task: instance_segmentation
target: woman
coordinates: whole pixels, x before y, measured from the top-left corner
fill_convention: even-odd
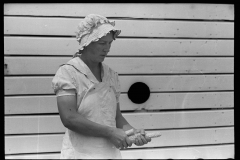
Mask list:
[[[131,129],[135,132],[131,134],[142,133],[135,142],[136,145],[144,145],[151,141],[151,139],[144,136],[146,132],[142,129],[136,129],[131,126],[121,114],[119,101],[120,91],[120,83],[118,79],[118,74],[106,65],[102,63],[110,50],[111,44],[120,33],[121,31],[113,27],[115,24],[102,16],[94,14],[90,14],[78,25],[77,40],[80,46],[79,50],[70,61],[60,67],[56,73],[52,81],[52,85],[57,97],[57,103],[60,116],[62,123],[67,129],[63,139],[61,154],[61,158],[78,158],[106,158],[110,159],[115,158],[122,158],[119,149],[123,149],[131,146],[132,143],[125,132]]]

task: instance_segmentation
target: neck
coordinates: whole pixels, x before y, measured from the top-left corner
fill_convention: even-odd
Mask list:
[[[99,62],[94,62],[90,60],[87,58],[82,54],[79,58],[92,70],[96,70],[100,68],[101,67],[101,63]]]

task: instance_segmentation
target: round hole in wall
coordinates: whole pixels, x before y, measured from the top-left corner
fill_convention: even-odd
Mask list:
[[[149,88],[145,83],[141,82],[137,82],[133,84],[132,84],[129,89],[128,92],[128,97],[133,103],[140,104],[146,102],[150,96],[150,90]]]

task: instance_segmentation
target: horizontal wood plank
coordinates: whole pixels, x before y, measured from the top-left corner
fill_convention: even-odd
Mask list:
[[[151,92],[161,92],[166,91],[170,92],[179,91],[205,91],[230,90],[234,90],[233,83],[233,75],[181,75],[177,76],[118,76],[121,84],[121,92],[128,92],[131,85],[137,82],[142,82],[148,85]],[[46,76],[34,77],[28,76],[30,77],[4,77],[5,82],[4,87],[5,95],[12,95],[33,94],[54,94],[52,87],[51,89],[51,84],[53,77],[51,76]]]
[[[163,129],[180,128],[203,127],[230,126],[234,125],[233,110],[219,110],[197,111],[186,111],[164,112],[152,112],[130,113],[123,113],[123,115],[130,124],[136,128],[153,129]],[[5,117],[5,134],[15,134],[52,133],[58,133],[65,132],[65,128],[62,123],[59,115],[51,115],[41,116],[35,115],[33,116],[11,116]],[[162,123],[166,121],[168,123]]]
[[[186,109],[193,109],[214,108],[212,109],[221,108],[229,108],[234,107],[234,96],[233,92],[207,92],[203,93],[151,93],[148,101],[142,104],[135,104],[129,99],[127,94],[121,94],[120,99],[120,107],[121,111],[129,111],[140,110],[144,109],[148,111],[155,110],[163,110]],[[52,96],[25,96],[9,97],[5,97],[5,104],[4,109],[5,115],[18,114],[35,114],[54,113],[58,113],[56,97],[51,95]]]
[[[194,39],[190,40],[184,39],[143,39],[136,39],[132,38],[130,39],[124,38],[120,38],[115,41],[112,44],[111,50],[108,55],[111,56],[207,56],[234,56],[234,40],[200,40]],[[4,37],[4,55],[51,55],[72,56],[78,49],[79,45],[75,38],[51,38],[29,37]]]
[[[120,74],[173,74],[192,73],[196,73],[200,74],[205,73],[234,73],[234,58],[230,57],[226,58],[169,58],[147,58],[143,57],[135,58],[121,58],[105,57],[104,63],[111,67],[112,69],[116,71]],[[57,70],[61,64],[67,63],[71,58],[61,57],[4,57],[4,64],[7,64],[7,68],[8,72],[7,75],[29,75],[33,74],[36,75],[41,74],[45,75],[49,74],[50,75],[55,74]]]
[[[80,17],[84,17],[91,13],[96,13],[108,17],[115,17],[148,18],[158,18],[191,19],[199,19],[230,20],[234,20],[234,5],[224,4],[198,4],[194,3],[190,4],[166,3],[145,4],[133,3],[128,4],[120,3],[103,3],[105,4],[97,3],[90,3],[60,4],[33,4],[4,4],[4,15],[20,15],[43,16],[59,16]]]
[[[35,154],[29,154],[13,155],[5,155],[5,159],[60,159],[60,153],[48,153],[46,154],[42,153],[39,153]]]
[[[133,76],[130,78],[127,76],[120,76],[119,79],[121,83],[121,91],[123,92],[128,91],[131,85],[137,82],[142,82],[149,86],[149,88],[151,92],[171,91],[197,91],[228,90],[233,90],[233,76],[231,75],[181,75],[177,76]]]
[[[199,21],[195,22],[185,21],[165,21],[143,20],[116,20],[116,27],[122,30],[120,37],[124,36],[133,37],[174,37],[211,38],[234,38],[234,22],[205,22]],[[44,18],[40,17],[36,18],[32,17],[8,17],[4,16],[4,34],[11,35],[33,35],[64,36],[76,36],[75,32],[77,31],[77,24],[83,19],[69,18]]]
[[[143,149],[142,149],[120,150],[123,159],[144,159],[148,158],[157,159],[185,159],[183,158],[192,159],[196,159],[200,158],[205,159],[220,159],[235,158],[234,155],[234,144],[229,144],[231,145],[219,145],[203,146],[181,147],[165,148]],[[54,153],[44,154],[38,153],[40,154],[36,154],[14,155],[9,155],[5,156],[5,159],[59,159],[60,157],[60,153]]]
[[[156,147],[177,146],[196,145],[219,144],[230,143],[234,143],[234,127],[227,127],[223,128],[217,128],[195,129],[169,130],[161,130],[162,134],[161,137],[153,139],[151,142],[143,146],[137,146],[133,144],[131,148]],[[49,135],[35,135],[13,136],[5,136],[5,154],[29,153],[53,152],[59,152],[61,148],[63,134],[53,134]],[[150,132],[156,132],[155,130]]]
[[[170,148],[166,148],[142,149],[122,150],[121,152],[123,160],[124,159],[148,159],[146,158],[153,159],[200,159],[198,158],[207,159],[221,159],[234,158],[234,145],[214,145],[212,146],[202,146],[186,147],[176,148],[178,147]]]
[[[181,128],[202,127],[223,126],[228,126],[234,125],[234,111],[232,110],[212,110],[208,111],[187,111],[165,112],[152,112],[144,113],[123,114],[123,115],[126,119],[132,126],[136,126],[136,128],[156,129],[160,128],[162,129],[169,128],[167,129],[177,128]]]

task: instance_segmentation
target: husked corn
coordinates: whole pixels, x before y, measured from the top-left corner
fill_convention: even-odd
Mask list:
[[[150,133],[146,133],[145,136],[148,137],[153,138],[160,137],[161,136],[160,132],[152,132]],[[139,137],[141,134],[142,133],[137,133],[137,134],[129,136],[129,139],[133,142],[135,142],[135,139]]]

